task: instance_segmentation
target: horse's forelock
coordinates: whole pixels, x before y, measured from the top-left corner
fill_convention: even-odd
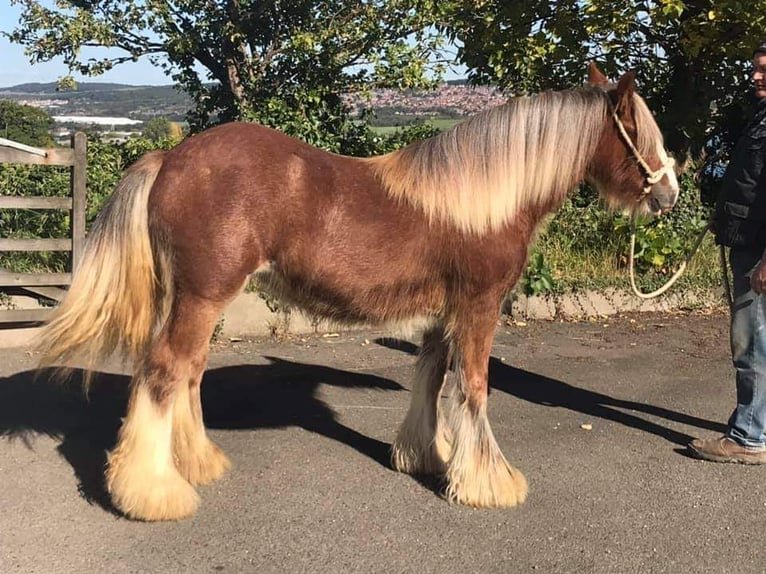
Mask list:
[[[659,127],[653,115],[642,97],[634,93],[635,120],[636,122],[636,147],[641,154],[646,157],[657,157],[664,162],[667,158],[667,154],[664,146],[664,139]]]

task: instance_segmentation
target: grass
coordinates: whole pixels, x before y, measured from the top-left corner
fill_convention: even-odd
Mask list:
[[[445,130],[450,128],[463,120],[441,118],[427,119],[424,123],[440,130]],[[388,135],[405,126],[374,126],[371,130],[381,135]]]
[[[553,291],[557,294],[572,291],[595,290],[609,288],[630,289],[629,271],[627,267],[628,243],[616,240],[600,248],[583,251],[573,249],[554,236],[542,236],[535,247],[542,253],[550,269],[554,280]],[[714,243],[712,235],[707,235],[685,271],[671,291],[689,289],[704,289],[715,288],[721,284],[721,273],[718,247]],[[677,265],[670,265],[660,273],[636,275],[637,286],[644,292],[653,290],[664,284],[677,269]]]

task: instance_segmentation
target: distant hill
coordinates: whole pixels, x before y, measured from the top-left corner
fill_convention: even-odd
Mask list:
[[[145,121],[161,116],[174,121],[183,121],[186,112],[193,106],[190,98],[172,85],[156,86],[129,85],[116,83],[80,82],[76,90],[58,91],[55,82],[45,83],[28,83],[0,88],[0,98],[37,106],[56,116],[94,116],[127,117],[131,119]],[[499,92],[487,87],[474,88],[466,85],[464,80],[454,80],[444,84],[432,92],[422,92],[387,90],[376,90],[369,98],[351,94],[345,99],[352,109],[374,108],[379,114],[378,124],[395,125],[409,121],[414,117],[431,117],[460,118],[506,101]]]
[[[145,121],[156,117],[166,117],[172,120],[182,120],[186,111],[191,107],[191,101],[188,96],[171,85],[159,86],[138,86],[114,83],[84,82],[79,83],[76,90],[57,91],[57,83],[28,83],[0,88],[0,98],[42,107],[53,115],[122,116]]]
[[[107,91],[134,90],[139,90],[147,88],[164,88],[173,89],[173,86],[156,86],[130,85],[115,83],[85,82],[79,83],[76,90],[72,90],[58,91],[56,82],[50,82],[46,83],[27,83],[6,87],[0,87],[0,93],[24,94],[47,95],[56,95],[74,93],[81,93]]]

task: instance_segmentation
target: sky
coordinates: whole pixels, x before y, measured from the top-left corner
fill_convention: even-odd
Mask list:
[[[4,36],[0,36],[0,87],[7,87],[23,83],[36,82],[46,83],[55,81],[69,73],[61,58],[48,62],[31,64],[22,47],[11,43]],[[162,85],[174,83],[159,68],[154,66],[145,58],[135,63],[125,63],[96,78],[85,78],[75,74],[76,81],[98,81],[140,85]],[[0,31],[9,32],[15,28],[18,23],[21,10],[19,6],[11,6],[7,0],[0,0]],[[115,52],[124,53],[118,50]]]

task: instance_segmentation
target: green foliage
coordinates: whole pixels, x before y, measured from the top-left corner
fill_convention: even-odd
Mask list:
[[[46,147],[53,145],[53,138],[51,134],[54,122],[50,115],[43,110],[32,106],[18,104],[12,101],[0,100],[0,137],[31,146]]]
[[[634,259],[636,269],[640,272],[654,271],[667,274],[668,263],[684,257],[686,250],[678,235],[674,234],[666,222],[661,221],[651,225],[637,225],[636,232]],[[616,221],[615,230],[618,234],[630,234],[630,224],[626,217]]]
[[[613,223],[614,215],[603,209],[597,193],[586,185],[582,185],[575,193],[568,196],[564,203],[547,226],[545,236],[555,236],[558,243],[568,251],[583,253],[602,247],[605,239],[609,237],[614,227]]]
[[[136,138],[121,144],[109,144],[97,141],[88,141],[87,198],[87,223],[89,227],[106,200],[115,188],[126,168],[145,153],[153,149],[168,149],[178,141],[168,138],[158,141]],[[70,193],[69,168],[0,163],[0,190],[3,195],[19,196],[67,197]],[[0,238],[58,238],[70,236],[70,213],[60,210],[0,209]],[[41,270],[66,271],[70,265],[69,254],[57,252],[24,253],[5,252],[0,254],[0,267],[20,272]]]
[[[216,323],[215,327],[210,339],[210,343],[218,342],[222,342],[222,335],[224,327],[225,319],[222,315]]]
[[[554,283],[551,270],[548,265],[542,252],[534,250],[530,256],[526,270],[524,274],[522,284],[523,290],[526,295],[539,295],[547,293],[553,289]]]
[[[146,123],[142,131],[142,136],[150,140],[155,141],[173,137],[178,132],[172,122],[166,118],[154,118]]]
[[[67,168],[34,166],[15,164],[0,164],[0,188],[2,195],[15,196],[34,195],[46,197],[64,196],[69,194],[69,172]],[[66,237],[69,232],[69,213],[58,210],[38,210],[2,209],[0,213],[0,237],[21,239]],[[26,253],[0,252],[0,268],[21,272],[32,271],[38,269],[49,269],[55,271],[64,271],[69,264],[69,254],[57,252]]]
[[[714,155],[729,147],[745,115],[749,82],[746,71],[753,49],[763,41],[766,27],[766,0],[725,0],[711,2],[623,0],[618,2],[603,0],[566,0],[558,2],[483,0],[477,3],[449,2],[441,5],[449,15],[443,28],[461,47],[460,54],[474,81],[497,84],[516,94],[566,87],[583,83],[586,62],[595,59],[611,77],[630,69],[637,71],[641,92],[660,120],[670,149],[681,156],[691,151],[691,158]]]
[[[630,242],[630,220],[625,214],[606,211],[596,193],[587,186],[582,186],[580,190],[567,198],[564,204],[551,220],[537,243],[536,250],[542,254],[554,280],[553,290],[600,288],[621,283],[627,276],[627,265]],[[679,177],[680,195],[675,208],[662,217],[639,221],[636,232],[636,269],[643,284],[657,286],[673,274],[689,252],[699,232],[704,228],[709,217],[709,208],[702,204],[693,174],[694,168]],[[716,282],[718,277],[710,271],[710,266],[716,267],[715,257],[710,255],[714,250],[712,240],[702,248],[709,253],[697,257],[707,257],[713,262],[704,269],[705,287]],[[530,258],[530,265],[535,269],[535,264]]]
[[[442,131],[429,122],[418,121],[403,127],[398,127],[382,133],[374,130],[369,130],[366,135],[365,140],[365,147],[356,155],[363,156],[367,156],[380,155],[403,148],[411,143],[431,137]]]
[[[679,178],[680,190],[678,202],[671,212],[660,218],[636,222],[636,237],[635,262],[638,272],[671,275],[681,263],[690,249],[699,232],[706,227],[710,214],[709,209],[701,203],[694,180],[689,174]],[[619,216],[615,224],[615,231],[626,238],[630,233],[630,223],[627,217]]]

